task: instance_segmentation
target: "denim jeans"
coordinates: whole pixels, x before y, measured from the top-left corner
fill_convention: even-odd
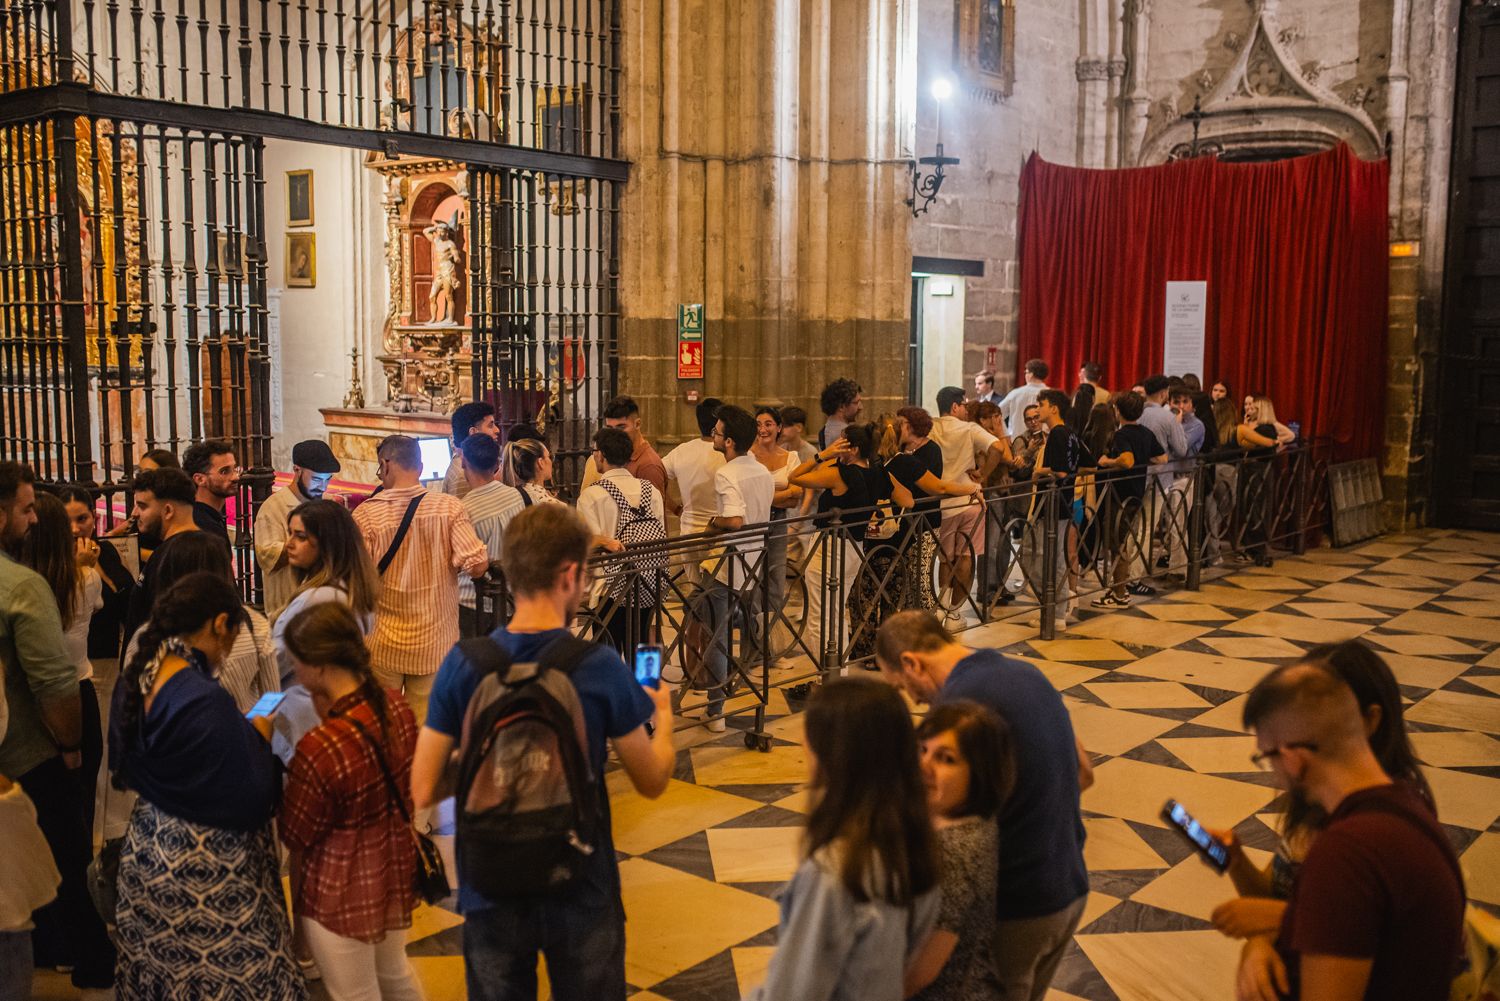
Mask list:
[[[31,997],[33,974],[31,931],[0,931],[0,1001],[25,1001]]]
[[[561,1001],[622,1001],[626,994],[624,967],[625,944],[623,907],[617,899],[601,906],[585,906],[562,898],[510,902],[465,914],[463,948],[469,1001],[534,1001],[537,996],[537,960],[540,952],[546,959],[552,997]]]

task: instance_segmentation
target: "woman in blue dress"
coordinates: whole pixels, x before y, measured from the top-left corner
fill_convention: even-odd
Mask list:
[[[116,918],[119,953],[115,995],[121,999],[245,999],[249,1001],[303,1001],[307,986],[290,952],[290,934],[270,827],[282,783],[269,745],[270,719],[246,720],[213,675],[233,646],[245,615],[232,583],[215,574],[200,572],[187,575],[160,597],[114,692],[109,749],[115,785],[139,793],[120,859]]]

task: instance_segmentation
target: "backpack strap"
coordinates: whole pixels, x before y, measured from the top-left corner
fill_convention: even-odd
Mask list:
[[[508,652],[487,635],[460,639],[458,646],[470,663],[478,669],[481,675],[496,674],[504,675],[510,668],[513,662]]]
[[[568,675],[591,652],[599,645],[568,633],[547,644],[538,657],[539,672],[549,669],[556,669]]]
[[[378,562],[377,574],[383,576],[400,548],[410,528],[418,507],[425,496],[425,491],[410,501],[395,535],[387,550]]]

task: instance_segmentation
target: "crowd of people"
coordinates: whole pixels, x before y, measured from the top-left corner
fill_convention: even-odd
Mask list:
[[[638,683],[624,656],[653,638],[650,614],[664,597],[646,553],[674,530],[702,544],[683,572],[698,598],[682,639],[684,677],[709,691],[701,722],[721,732],[731,685],[728,629],[747,573],[785,589],[789,560],[802,564],[808,649],[819,650],[834,566],[875,566],[902,584],[876,595],[852,573],[837,574],[850,608],[878,612],[867,642],[879,674],[825,681],[806,707],[811,798],[801,866],[782,897],[779,946],[757,998],[1043,998],[1082,914],[1089,887],[1079,797],[1094,775],[1059,694],[1035,666],[960,642],[952,609],[964,599],[1003,601],[1011,561],[1041,558],[1037,540],[986,530],[985,504],[1015,503],[996,487],[1044,476],[1060,490],[1057,579],[1075,582],[1085,557],[1090,487],[1110,482],[1117,546],[1101,607],[1124,606],[1157,568],[1138,566],[1147,532],[1184,545],[1166,512],[1193,501],[1189,461],[1220,450],[1276,450],[1296,438],[1263,396],[1233,404],[1227,386],[1159,376],[1109,395],[1098,364],[1084,364],[1073,397],[1047,386],[1048,366],[1033,359],[1023,384],[999,397],[991,371],[937,394],[937,415],[915,405],[864,423],[862,388],[843,378],[824,389],[817,435],[802,408],[699,403],[697,437],[659,455],[628,396],[607,404],[574,506],[552,492],[553,454],[533,427],[500,428],[489,403],[466,403],[453,413],[453,460],[440,489],[428,489],[418,442],[395,434],[377,448],[379,490],[352,509],[326,495],[341,463],[321,440],[294,445],[291,481],[255,512],[253,543],[265,600],[252,608],[237,584],[225,511],[242,474],[231,442],[217,438],[141,458],[128,519],[110,532],[134,540],[138,574],[100,532],[98,502],[86,489],[40,490],[27,466],[0,462],[0,841],[0,999],[27,996],[32,966],[68,969],[76,986],[125,998],[302,997],[316,975],[334,1000],[423,996],[405,956],[405,930],[434,865],[422,837],[439,802],[454,796],[458,896],[470,998],[534,998],[539,954],[558,998],[623,998],[625,926],[603,774],[611,754],[643,797],[659,797],[674,772],[672,684]],[[1219,832],[1240,898],[1214,914],[1216,927],[1247,942],[1238,987],[1241,1001],[1282,997],[1427,999],[1446,995],[1461,932],[1463,884],[1403,727],[1401,695],[1380,656],[1355,643],[1317,649],[1265,678],[1245,705],[1262,764],[1292,792],[1281,849],[1268,872],[1251,865],[1232,832]],[[481,634],[473,580],[500,570],[512,604],[500,628]],[[580,608],[605,609],[601,643],[574,635]],[[632,571],[602,577],[591,567],[601,553]],[[917,727],[900,693],[928,709]],[[746,542],[747,527],[785,523]],[[973,595],[981,576],[1003,593]]]

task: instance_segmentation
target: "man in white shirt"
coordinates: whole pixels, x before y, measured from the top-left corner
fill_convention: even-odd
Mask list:
[[[623,532],[626,520],[645,517],[655,521],[661,538],[666,536],[664,502],[660,492],[650,482],[632,475],[627,468],[635,448],[628,432],[607,426],[596,433],[593,460],[601,472],[599,478],[581,491],[576,508],[592,532],[594,547],[620,553],[625,547]],[[601,580],[595,588],[594,601],[615,647],[625,658],[638,642],[651,642],[650,628],[657,581],[639,581],[632,601],[628,581],[625,590],[610,588],[612,600],[604,600],[606,588]]]
[[[453,456],[444,479],[443,492],[461,498],[467,493],[470,487],[463,470],[460,446],[470,436],[477,433],[489,435],[498,442],[500,438],[500,430],[497,422],[495,408],[490,404],[480,400],[458,406],[451,416]]]
[[[289,518],[292,511],[305,502],[323,498],[329,483],[342,467],[328,445],[320,440],[312,439],[297,443],[292,450],[292,481],[286,489],[274,492],[260,507],[254,526],[256,555],[262,574],[266,619],[273,623],[291,599],[297,583],[291,567],[280,563],[289,530]]]
[[[519,491],[497,479],[500,462],[500,447],[497,441],[486,433],[474,433],[461,443],[460,454],[464,475],[469,488],[461,502],[473,525],[475,532],[486,547],[488,559],[492,566],[502,558],[504,533],[510,522],[525,506]],[[477,598],[474,578],[462,574],[459,578],[459,615],[461,636],[470,637],[486,632],[476,610]]]
[[[1011,390],[999,404],[1005,421],[1008,433],[1012,438],[1024,434],[1026,430],[1024,415],[1026,408],[1034,404],[1042,391],[1049,388],[1045,381],[1050,371],[1046,362],[1035,358],[1028,361],[1025,366],[1025,382]]]
[[[742,651],[755,649],[760,576],[765,572],[762,544],[754,541],[730,546],[711,560],[715,573],[706,580],[705,599],[701,605],[713,637],[705,658],[705,668],[716,685],[710,689],[708,708],[709,729],[720,733],[726,728],[721,714],[729,672],[729,651],[733,626],[731,610],[738,607],[744,614]],[[774,477],[750,452],[758,431],[754,417],[740,407],[724,406],[717,411],[712,444],[727,460],[714,474],[716,508],[707,525],[708,531],[728,533],[769,522],[775,487]]]
[[[717,409],[723,405],[721,400],[710,398],[698,404],[695,414],[701,437],[684,442],[673,449],[662,459],[670,493],[675,493],[677,502],[673,505],[679,514],[679,535],[691,535],[703,532],[716,509],[716,496],[714,488],[714,475],[725,462],[723,454],[715,448],[713,441]]]
[[[930,436],[941,448],[943,463],[942,480],[962,484],[976,481],[983,485],[998,465],[1010,458],[1008,443],[996,438],[977,423],[967,420],[965,392],[960,387],[944,387],[937,395],[937,411],[940,415]],[[983,552],[985,527],[984,506],[960,498],[943,502],[944,514],[939,530],[939,545],[942,557],[939,567],[939,587],[944,591],[942,603],[947,610],[944,624],[952,629],[962,624],[959,612],[972,584],[975,553]]]

